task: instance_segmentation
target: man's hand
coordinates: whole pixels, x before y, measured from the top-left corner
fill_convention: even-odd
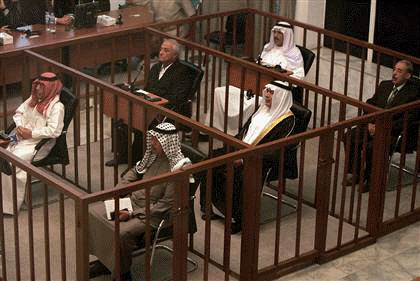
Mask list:
[[[67,25],[71,23],[73,19],[71,16],[66,15],[61,18],[56,18],[56,23],[59,24],[63,25]]]
[[[369,123],[368,126],[368,131],[371,136],[374,136],[375,132],[375,124]]]
[[[23,127],[18,127],[16,130],[16,134],[17,132],[18,136],[24,139],[27,139],[32,138],[32,131],[29,129]]]

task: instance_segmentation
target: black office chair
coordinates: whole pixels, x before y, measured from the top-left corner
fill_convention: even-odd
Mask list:
[[[305,75],[307,75],[312,65],[315,58],[315,54],[310,50],[302,46],[296,45],[299,49],[302,55],[303,60],[304,64],[304,69]],[[299,104],[303,104],[303,88],[299,86],[297,87],[293,87],[292,92],[294,102],[295,101],[301,103]]]
[[[298,134],[306,131],[311,118],[312,112],[307,108],[296,102],[294,102],[291,110],[295,116],[295,125],[290,135]],[[296,179],[298,176],[297,153],[297,150],[299,146],[299,143],[294,143],[287,146],[285,150],[284,159],[285,178],[290,179]],[[266,176],[265,181],[266,185],[271,188],[277,190],[276,186],[270,183],[271,181],[282,180],[278,178],[278,168],[276,164],[273,168],[269,170]],[[263,192],[263,194],[277,200],[279,199],[277,197],[267,192]],[[287,201],[282,200],[282,202],[296,209],[296,206]]]
[[[230,14],[227,18],[225,26],[226,31],[214,31],[205,36],[208,38],[209,42],[217,45],[221,45],[221,50],[225,51],[227,46],[232,46],[234,42],[234,16]],[[247,13],[236,14],[236,45],[243,45],[245,42],[246,27],[246,23]],[[222,40],[222,36],[224,36],[224,40]]]
[[[180,61],[189,71],[187,80],[191,81],[191,85],[187,99],[187,100],[182,103],[177,105],[175,111],[187,117],[191,118],[193,110],[193,101],[198,90],[199,90],[204,73],[202,69],[194,64],[187,61],[182,60]],[[183,125],[180,125],[178,130],[182,131],[182,141],[185,141],[186,133],[191,133],[191,128]]]
[[[38,167],[41,166],[53,165],[57,164],[68,165],[69,161],[68,151],[66,138],[67,130],[74,115],[75,110],[78,102],[78,99],[73,95],[69,89],[63,88],[60,94],[60,100],[63,104],[65,108],[64,120],[64,124],[63,129],[61,135],[57,138],[51,138],[43,139],[37,144],[35,148],[36,152],[31,161],[31,164]],[[9,135],[16,126],[16,125],[13,121],[6,131]]]
[[[152,249],[150,264],[152,266],[155,253],[156,249],[164,249],[172,253],[173,249],[168,246],[159,244],[159,243],[173,238],[173,230],[172,225],[168,219],[163,219],[156,230],[152,231],[153,242]],[[189,218],[189,229],[190,239],[193,239],[193,235],[197,230],[197,226],[195,217],[194,204],[195,194],[198,187],[203,180],[205,180],[206,170],[193,174],[193,183],[190,178],[190,187]],[[204,153],[186,144],[181,143],[181,149],[184,156],[189,158],[193,164],[204,160],[208,157]],[[145,242],[143,239],[139,249],[133,252],[133,256],[141,254],[145,252]],[[189,258],[187,258],[189,262],[193,265],[193,268],[188,271],[189,272],[193,271],[198,267],[196,262]]]

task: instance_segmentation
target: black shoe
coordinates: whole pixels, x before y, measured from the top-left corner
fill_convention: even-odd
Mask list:
[[[231,226],[231,234],[236,234],[240,232],[241,232],[241,222],[234,222],[236,223],[232,223]]]
[[[200,133],[199,136],[199,141],[204,142],[210,141],[209,140],[209,135]]]
[[[132,281],[132,279],[131,272],[125,272],[127,273],[122,273],[120,279],[122,281]]]
[[[112,159],[108,161],[104,164],[109,167],[121,165],[119,164],[126,164],[129,162],[125,159]]]
[[[210,220],[222,219],[223,218],[218,215],[212,212],[211,214],[210,212]],[[202,212],[201,217],[202,220],[206,220],[206,216],[205,212]]]
[[[111,274],[107,267],[98,260],[89,264],[89,279],[92,279],[98,276]]]

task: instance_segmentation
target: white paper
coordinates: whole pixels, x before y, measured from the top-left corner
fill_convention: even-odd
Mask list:
[[[104,201],[106,211],[106,215],[108,220],[111,220],[111,213],[114,212],[115,208],[115,203],[114,199],[110,199],[112,200],[108,200]],[[130,198],[120,198],[119,203],[120,210],[125,209],[129,210],[129,212],[133,212],[133,210]]]

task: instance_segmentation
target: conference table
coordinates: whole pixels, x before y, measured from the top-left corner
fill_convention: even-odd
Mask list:
[[[15,83],[22,81],[24,59],[22,54],[24,50],[30,50],[38,52],[47,57],[61,62],[74,68],[79,69],[132,56],[144,54],[144,36],[140,30],[153,22],[153,15],[147,8],[138,6],[104,13],[117,19],[120,14],[123,22],[121,25],[105,26],[98,24],[93,27],[76,29],[61,25],[57,25],[55,33],[47,32],[45,25],[36,24],[28,27],[33,31],[38,31],[42,33],[38,36],[34,36],[28,37],[24,34],[16,31],[9,31],[8,33],[13,36],[14,40],[13,44],[0,46],[0,85]],[[30,74],[31,78],[35,77],[38,69],[35,63],[30,63]]]

